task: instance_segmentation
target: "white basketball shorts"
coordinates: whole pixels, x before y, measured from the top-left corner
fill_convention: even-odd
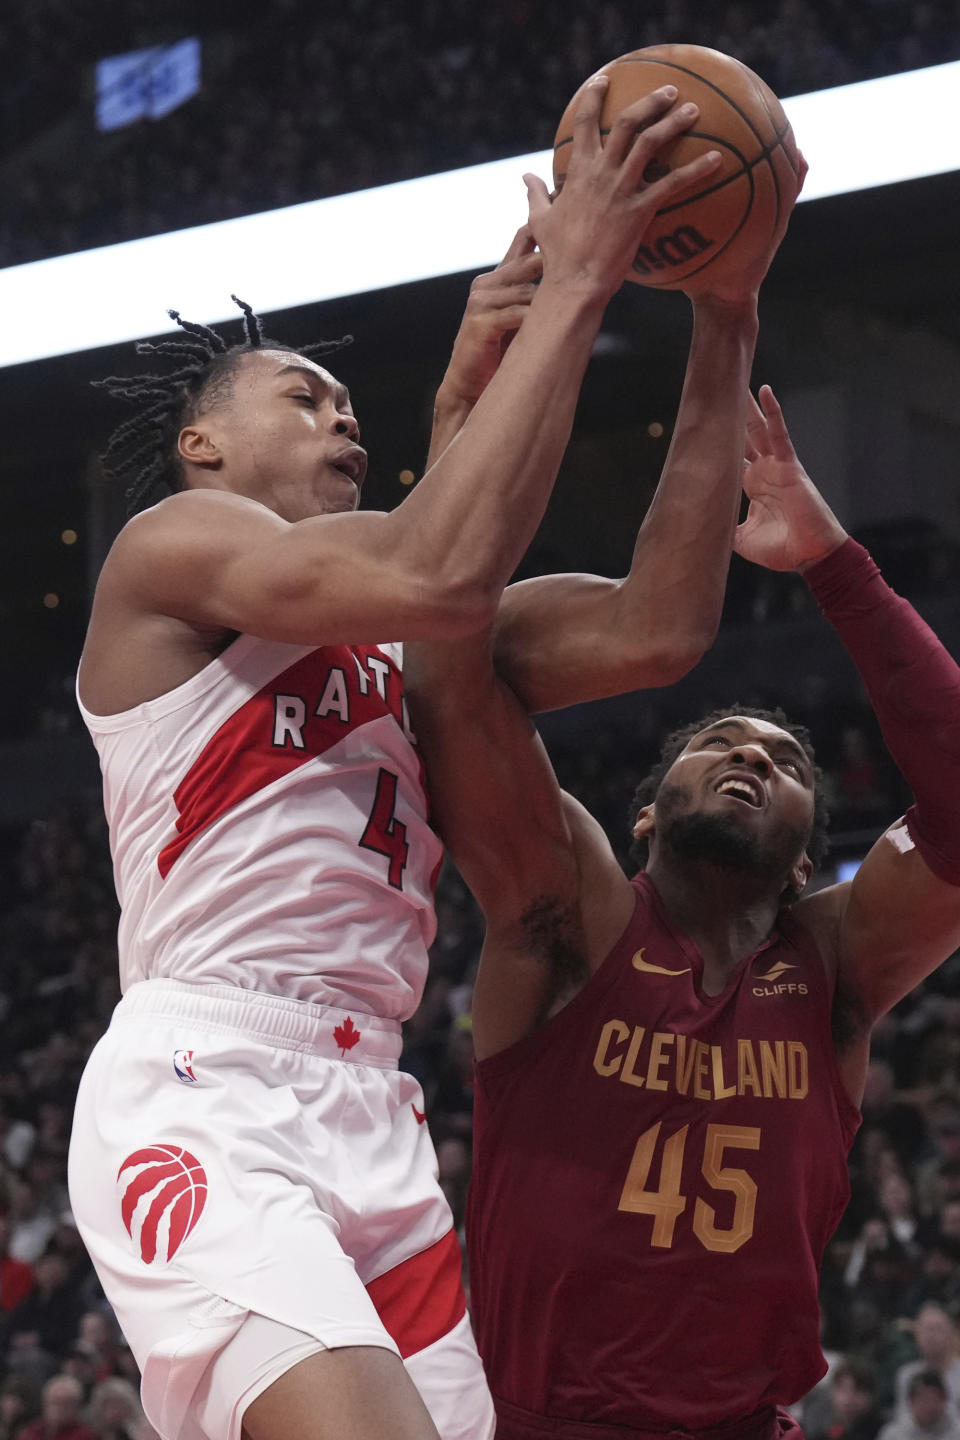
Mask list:
[[[243,1410],[271,1382],[312,1350],[371,1344],[400,1353],[444,1440],[490,1440],[495,1429],[492,1406],[465,1311],[458,1246],[424,1118],[422,1090],[414,1079],[396,1069],[402,1040],[397,1022],[230,988],[155,980],[132,985],[117,1008],[109,1029],[92,1053],[80,1086],[70,1152],[70,1195],[78,1226],[141,1370],[144,1410],[164,1440],[239,1440]]]

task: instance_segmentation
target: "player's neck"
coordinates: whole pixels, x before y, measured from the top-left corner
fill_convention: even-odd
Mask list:
[[[781,905],[778,887],[772,887],[769,879],[738,873],[730,868],[705,862],[670,863],[656,855],[651,857],[647,872],[672,923],[697,945],[710,972],[726,977],[743,959],[761,946],[773,931]]]

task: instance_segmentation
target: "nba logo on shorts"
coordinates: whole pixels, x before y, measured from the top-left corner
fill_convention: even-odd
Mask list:
[[[164,1262],[171,1260],[197,1223],[203,1211],[207,1193],[207,1177],[199,1161],[183,1148],[172,1144],[158,1143],[134,1152],[121,1165],[117,1178],[121,1193],[121,1217],[145,1264],[151,1264],[157,1256]]]
[[[187,1084],[196,1083],[197,1079],[192,1067],[194,1051],[180,1049],[174,1051],[173,1064],[176,1075],[179,1080]]]

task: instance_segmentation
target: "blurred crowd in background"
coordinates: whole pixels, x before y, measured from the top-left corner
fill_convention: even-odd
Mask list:
[[[548,8],[522,0],[414,0],[400,8],[386,0],[355,0],[339,9],[283,0],[241,14],[220,0],[152,6],[141,0],[107,0],[93,9],[66,0],[37,0],[0,11],[0,52],[9,57],[0,105],[0,172],[5,190],[0,222],[0,267],[546,148],[569,97],[593,70],[620,54],[651,44],[680,41],[717,47],[752,66],[782,97],[960,58],[960,11],[955,0],[693,0],[652,0],[640,10],[622,0],[599,0],[587,9],[577,0],[556,0]],[[94,66],[105,57],[189,36],[202,39],[201,91],[174,113],[102,135],[94,126]]]

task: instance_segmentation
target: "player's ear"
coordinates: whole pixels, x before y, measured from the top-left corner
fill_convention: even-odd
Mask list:
[[[805,851],[804,851],[790,872],[784,894],[785,903],[792,903],[799,899],[809,880],[815,866]]]
[[[210,468],[218,468],[222,462],[222,454],[218,445],[208,431],[196,426],[186,426],[179,433],[177,445],[179,456],[190,463]]]
[[[654,833],[655,825],[655,804],[651,803],[641,808],[637,815],[632,832],[634,839],[648,838]]]

